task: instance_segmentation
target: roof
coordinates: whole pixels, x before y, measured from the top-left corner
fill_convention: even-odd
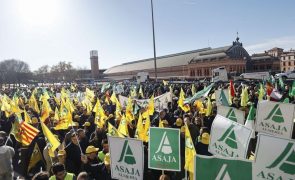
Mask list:
[[[201,49],[174,54],[157,57],[157,68],[171,67],[176,66],[180,66],[187,65],[189,61],[199,54],[199,53],[210,49],[212,48],[205,48]],[[150,59],[145,59],[126,63],[116,66],[114,66],[108,69],[103,73],[105,74],[110,74],[123,72],[130,71],[139,71],[149,69],[153,69],[154,67],[154,58],[148,58]]]
[[[225,57],[227,56],[226,52],[233,46],[223,46],[225,47],[221,47],[208,50],[204,51],[200,53],[199,54],[199,55],[194,57],[193,60],[194,61],[202,60],[207,59],[218,58]]]
[[[273,59],[273,57],[268,55],[264,55],[266,56],[253,56],[252,55],[251,60],[255,60],[253,61],[258,60],[269,59]]]

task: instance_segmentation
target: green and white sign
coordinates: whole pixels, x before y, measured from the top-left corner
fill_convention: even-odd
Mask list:
[[[275,136],[289,138],[293,137],[292,136],[293,124],[294,116],[295,104],[280,103],[268,101],[262,101],[258,103],[257,112],[257,118],[255,126],[255,130],[259,132],[262,132],[274,135]]]
[[[211,130],[210,142],[208,150],[213,154],[219,156],[229,157],[246,158],[249,143],[251,136],[252,130],[242,125],[217,114],[217,115],[214,120],[212,125]]]
[[[167,128],[163,128],[152,127],[150,128],[149,145],[149,152],[148,167],[151,169],[165,170],[172,171],[181,171],[181,166],[180,168],[181,163],[180,150],[180,131],[179,129]]]
[[[227,106],[229,106],[229,91],[228,89],[225,89],[221,90],[215,90],[215,95],[216,105],[218,106],[222,105]]]
[[[240,124],[244,124],[245,116],[245,115],[244,111],[239,110],[233,107],[229,107],[221,105],[217,107],[217,114],[218,114],[231,120]]]
[[[266,179],[295,180],[295,142],[294,140],[279,138],[281,137],[275,137],[268,134],[259,133],[258,138],[256,150],[256,162],[253,169],[253,179]]]
[[[123,138],[108,136],[108,140],[110,147],[111,169],[111,174],[112,178],[123,180],[127,179],[142,180],[143,178],[144,163],[143,146],[142,141],[135,139],[127,138]]]
[[[194,180],[237,180],[235,179],[242,180],[251,180],[252,178],[252,162],[248,160],[244,160],[229,158],[231,159],[220,158],[212,156],[207,156],[197,155],[195,158],[195,167]]]

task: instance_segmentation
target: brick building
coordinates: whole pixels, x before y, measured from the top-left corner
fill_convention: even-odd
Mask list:
[[[212,71],[214,68],[225,67],[230,74],[235,75],[239,75],[245,72],[254,72],[265,71],[280,72],[280,58],[285,57],[285,61],[290,60],[293,70],[295,67],[294,51],[290,51],[290,57],[286,55],[281,48],[274,48],[263,53],[253,54],[251,57],[244,48],[238,37],[231,45],[215,48],[210,47],[191,51],[157,57],[157,66],[158,78],[168,79],[172,77],[198,79],[207,77],[211,77]],[[155,77],[154,72],[154,59],[150,58],[126,63],[107,69],[104,73],[107,78],[118,80],[126,79],[130,79],[136,76],[138,72],[148,72],[151,78]]]

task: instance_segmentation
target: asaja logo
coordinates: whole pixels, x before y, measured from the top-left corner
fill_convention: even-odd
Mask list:
[[[231,125],[218,140],[214,143],[213,144],[214,150],[216,153],[226,157],[239,157],[237,152],[235,151],[239,148],[238,147],[236,139],[236,136],[234,131],[234,127],[235,127],[232,123]]]
[[[237,119],[233,108],[231,108],[227,114],[226,117],[227,118],[233,121],[237,122]]]
[[[215,179],[216,180],[231,180],[231,178],[227,170],[227,164],[223,164],[223,165],[220,170],[218,174]]]
[[[270,119],[275,122],[277,123],[281,123],[284,122],[284,117],[283,119],[282,113],[280,109],[279,104],[276,104],[272,110],[271,110],[269,114],[264,120],[268,120]]]
[[[120,158],[118,162],[122,162],[123,160],[126,164],[133,165],[131,164],[136,164],[136,161],[133,155],[133,153],[128,143],[128,140],[125,140],[123,148],[121,153]]]
[[[166,134],[166,132],[164,132],[164,133],[161,140],[160,144],[156,152],[157,153],[161,152],[160,151],[165,154],[171,154],[172,152],[172,148],[171,148],[169,140]]]
[[[237,149],[237,146],[236,137],[233,129],[234,127],[233,123],[225,132],[222,136],[218,141],[223,141],[230,147],[234,149]]]
[[[295,171],[295,153],[294,148],[295,148],[293,143],[289,142],[285,148],[282,152],[270,165],[265,168],[268,168],[261,171],[257,174],[257,177],[264,179],[269,179],[270,177],[273,179],[288,179],[284,176],[287,176],[294,177]],[[274,169],[274,168],[279,170],[283,172],[285,174],[279,173],[274,173],[272,169]],[[269,169],[269,171],[266,170]],[[292,179],[294,178],[289,178]]]
[[[260,127],[261,125],[262,130],[272,133],[277,134],[283,135],[284,134],[288,131],[287,130],[286,126],[284,126],[284,118],[282,114],[282,112],[280,108],[279,104],[276,104],[272,109],[265,119],[264,120],[266,121],[261,121],[259,124]]]
[[[284,150],[271,165],[270,164],[267,168],[271,169],[272,168],[278,167],[279,169],[285,173],[292,175],[294,175],[295,173],[295,157],[294,144],[290,142],[289,142]]]
[[[169,140],[167,135],[166,131],[164,132],[159,145],[155,153],[152,158],[152,160],[160,162],[171,163],[176,163],[176,154],[174,154]]]
[[[125,140],[121,154],[119,159],[115,166],[115,169],[120,177],[119,179],[123,178],[124,179],[138,179],[139,175],[140,177],[140,172],[138,168],[137,167],[135,158],[129,144],[128,145],[128,140]]]

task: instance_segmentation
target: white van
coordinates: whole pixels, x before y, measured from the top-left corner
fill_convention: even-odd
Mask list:
[[[212,72],[212,82],[217,82],[219,81],[226,82],[228,81],[228,77],[227,70],[226,71],[225,67],[218,67],[220,68],[213,69]]]
[[[268,72],[255,72],[251,73],[244,73],[239,76],[243,79],[253,79],[262,80],[270,78],[270,73]]]
[[[136,79],[138,84],[139,83],[146,82],[149,78],[149,73],[147,72],[141,72],[137,73]]]

